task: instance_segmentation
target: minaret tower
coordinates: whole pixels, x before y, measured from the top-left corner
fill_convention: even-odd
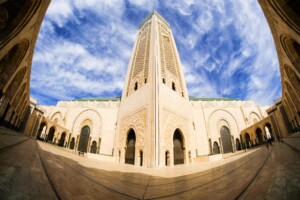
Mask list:
[[[125,85],[123,90],[118,119],[117,126],[115,144],[115,155],[118,162],[150,167],[187,163],[191,160],[190,143],[193,128],[191,107],[178,53],[170,26],[166,20],[156,12],[154,10],[142,23],[139,28],[133,51],[128,68]]]

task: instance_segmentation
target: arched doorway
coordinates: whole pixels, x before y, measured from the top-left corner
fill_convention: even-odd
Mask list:
[[[170,166],[170,155],[169,151],[166,151],[165,154],[165,164],[166,166]]]
[[[75,139],[76,138],[72,137],[69,148],[72,149],[74,149],[75,143]]]
[[[45,138],[45,134],[47,127],[45,122],[42,122],[40,125],[40,127],[37,134],[36,138],[39,140],[44,140]]]
[[[78,147],[78,151],[85,152],[87,152],[88,143],[90,134],[90,130],[89,126],[84,126],[81,130],[80,138]]]
[[[65,142],[66,133],[64,131],[61,135],[59,142],[59,146],[63,147]]]
[[[173,136],[173,143],[174,159],[174,165],[180,164],[184,164],[184,145],[183,138],[181,132],[177,129],[176,129]]]
[[[92,143],[90,152],[96,154],[97,148],[97,143],[98,142],[94,141]]]
[[[222,126],[220,131],[222,144],[223,149],[223,153],[228,153],[233,152],[233,150],[232,145],[230,132],[228,128],[224,126]]]
[[[256,134],[258,142],[258,144],[263,144],[263,141],[262,130],[259,128],[256,129]]]
[[[130,129],[130,130],[127,137],[126,147],[125,158],[125,162],[126,164],[130,164],[134,165],[135,161],[135,146],[136,138],[135,133],[133,129]]]
[[[251,142],[250,137],[248,133],[246,133],[245,136],[246,147],[249,148],[251,147]]]
[[[218,142],[215,141],[213,144],[213,154],[220,154],[220,151],[219,147]]]
[[[236,148],[237,152],[239,150],[241,150],[241,146],[240,141],[237,137],[236,139]]]
[[[54,127],[51,127],[48,134],[46,142],[52,143],[53,137],[54,137],[55,129]]]
[[[268,128],[272,141],[274,139],[273,132],[272,128],[270,123],[266,123],[265,126],[266,127]]]

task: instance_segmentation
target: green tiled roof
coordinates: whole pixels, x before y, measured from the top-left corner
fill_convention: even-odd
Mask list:
[[[102,98],[83,98],[75,100],[76,101],[118,101],[122,98],[120,97],[104,97]]]
[[[237,101],[236,99],[226,98],[199,98],[191,96],[189,96],[189,100],[192,101]]]

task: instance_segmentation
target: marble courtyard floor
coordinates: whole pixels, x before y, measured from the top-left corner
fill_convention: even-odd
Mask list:
[[[101,161],[79,156],[63,148],[25,137],[15,132],[0,127],[0,199],[131,199],[239,199],[299,199],[300,193],[300,152],[294,146],[300,143],[300,137],[284,139],[284,143],[273,142],[274,146],[268,149],[264,146],[235,155],[219,161],[195,163],[190,165],[179,165],[174,167],[152,168],[147,168]]]

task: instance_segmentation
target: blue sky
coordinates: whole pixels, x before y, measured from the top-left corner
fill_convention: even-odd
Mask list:
[[[52,0],[41,27],[37,42],[33,59],[31,79],[31,97],[37,100],[40,105],[54,105],[60,100],[71,100],[90,97],[112,97],[121,96],[126,74],[127,68],[139,26],[143,19],[155,9],[169,22],[177,45],[188,89],[189,95],[197,97],[227,97],[242,100],[252,100],[259,105],[271,105],[275,99],[281,96],[281,85],[278,61],[274,44],[267,22],[256,0],[168,0],[84,0]]]

